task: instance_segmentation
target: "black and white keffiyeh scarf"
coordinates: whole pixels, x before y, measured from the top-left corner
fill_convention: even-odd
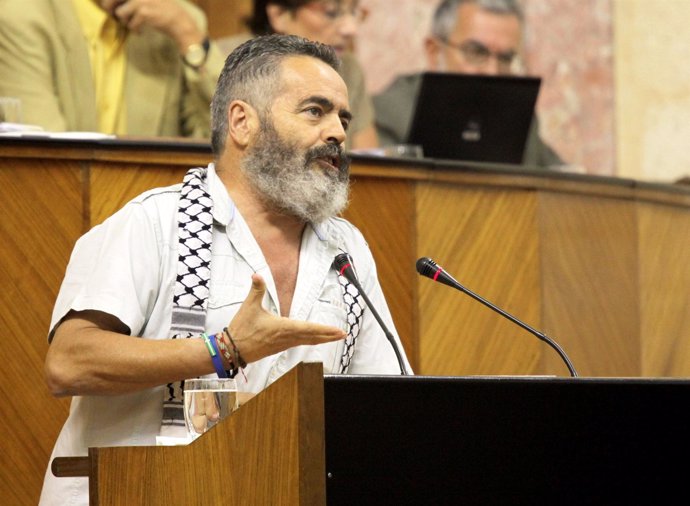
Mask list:
[[[177,275],[173,295],[173,306],[171,324],[169,335],[171,339],[197,337],[204,332],[209,292],[213,217],[212,215],[213,203],[207,188],[207,168],[192,168],[186,174],[183,181],[177,212],[178,232],[178,252]],[[339,366],[339,373],[346,375],[355,349],[355,344],[360,331],[364,305],[358,289],[343,276],[339,274],[339,281],[342,289],[344,302],[348,308],[347,315],[348,329]],[[162,426],[160,434],[164,436],[174,434],[174,427],[184,427],[183,401],[184,381],[167,384],[164,390]]]
[[[173,308],[169,336],[173,339],[198,336],[205,331],[205,322],[209,291],[213,216],[212,211],[213,203],[207,189],[206,180],[207,168],[195,168],[189,170],[184,178],[177,211],[178,229],[178,260],[177,275],[173,295]],[[173,426],[184,426],[183,401],[184,382],[169,383],[164,390],[163,413],[161,435],[166,435],[166,428]]]
[[[361,328],[361,321],[365,306],[362,302],[363,299],[358,289],[344,276],[338,273],[339,282],[342,289],[344,302],[347,307],[347,317],[348,329],[347,336],[344,341],[343,353],[341,357],[339,369],[339,374],[347,374],[352,357],[354,353],[355,344]]]

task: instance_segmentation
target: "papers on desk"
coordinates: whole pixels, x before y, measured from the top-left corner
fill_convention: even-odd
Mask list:
[[[10,133],[13,134],[27,132],[35,132],[44,130],[41,127],[33,125],[29,125],[21,123],[14,123],[10,122],[0,121],[0,134]]]
[[[112,134],[106,134],[98,132],[83,132],[79,131],[59,132],[50,132],[44,131],[41,127],[30,125],[2,122],[0,125],[0,137],[25,138],[23,137],[37,138],[58,139],[81,140],[91,140],[114,139],[117,137]]]

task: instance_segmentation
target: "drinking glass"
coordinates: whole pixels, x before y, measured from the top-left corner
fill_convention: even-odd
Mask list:
[[[184,414],[188,435],[192,441],[213,427],[221,420],[228,416],[239,407],[237,387],[234,379],[226,378],[200,378],[186,380],[184,387]]]
[[[7,123],[22,123],[21,104],[20,99],[11,97],[0,96],[0,123],[4,122]]]

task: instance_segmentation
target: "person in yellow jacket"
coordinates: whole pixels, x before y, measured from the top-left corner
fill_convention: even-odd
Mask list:
[[[185,0],[0,0],[0,95],[20,98],[24,123],[40,126],[49,131],[85,131],[124,135],[209,137],[209,107],[215,85],[225,58],[208,38],[203,11]]]

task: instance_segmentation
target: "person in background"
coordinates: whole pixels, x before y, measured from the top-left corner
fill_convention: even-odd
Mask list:
[[[339,61],[332,47],[294,36],[270,35],[251,39],[229,54],[212,101],[212,145],[215,161],[206,167],[190,169],[181,185],[147,191],[83,236],[75,245],[52,315],[45,366],[47,386],[55,396],[74,396],[69,414],[51,456],[86,456],[88,447],[156,445],[157,436],[176,437],[186,436],[181,405],[184,379],[210,375],[237,377],[237,390],[257,393],[301,362],[320,362],[328,374],[401,374],[401,362],[409,373],[409,364],[403,355],[400,363],[382,328],[363,302],[361,294],[332,266],[337,255],[350,253],[360,283],[401,348],[376,272],[373,256],[359,230],[338,216],[348,201],[350,162],[342,149],[351,118],[346,85],[336,70]],[[88,503],[88,478],[54,477],[47,469],[40,504],[67,506]]]
[[[206,34],[206,20],[201,10],[185,0],[2,0],[0,22],[0,95],[16,97],[21,100],[24,123],[40,126],[49,131],[85,131],[124,135],[209,137],[209,105],[223,62],[223,56]]]
[[[523,15],[517,0],[444,0],[437,7],[433,16],[430,35],[424,40],[428,71],[494,75],[510,75],[519,72],[519,55],[522,39]],[[387,89],[373,98],[378,136],[382,145],[400,144],[405,142],[412,118],[415,100],[421,83],[421,73],[398,76]],[[535,115],[528,135],[523,164],[545,168],[562,165],[563,161],[553,149],[543,142],[539,135],[539,123]]]
[[[355,0],[253,0],[253,12],[247,24],[251,34],[247,34],[223,38],[216,41],[223,52],[228,53],[251,36],[275,33],[296,35],[332,46],[342,61],[340,72],[348,87],[353,116],[346,147],[350,149],[364,149],[378,147],[378,140],[374,123],[373,106],[366,90],[363,69],[352,52],[352,46],[358,25],[365,18],[365,12]]]

